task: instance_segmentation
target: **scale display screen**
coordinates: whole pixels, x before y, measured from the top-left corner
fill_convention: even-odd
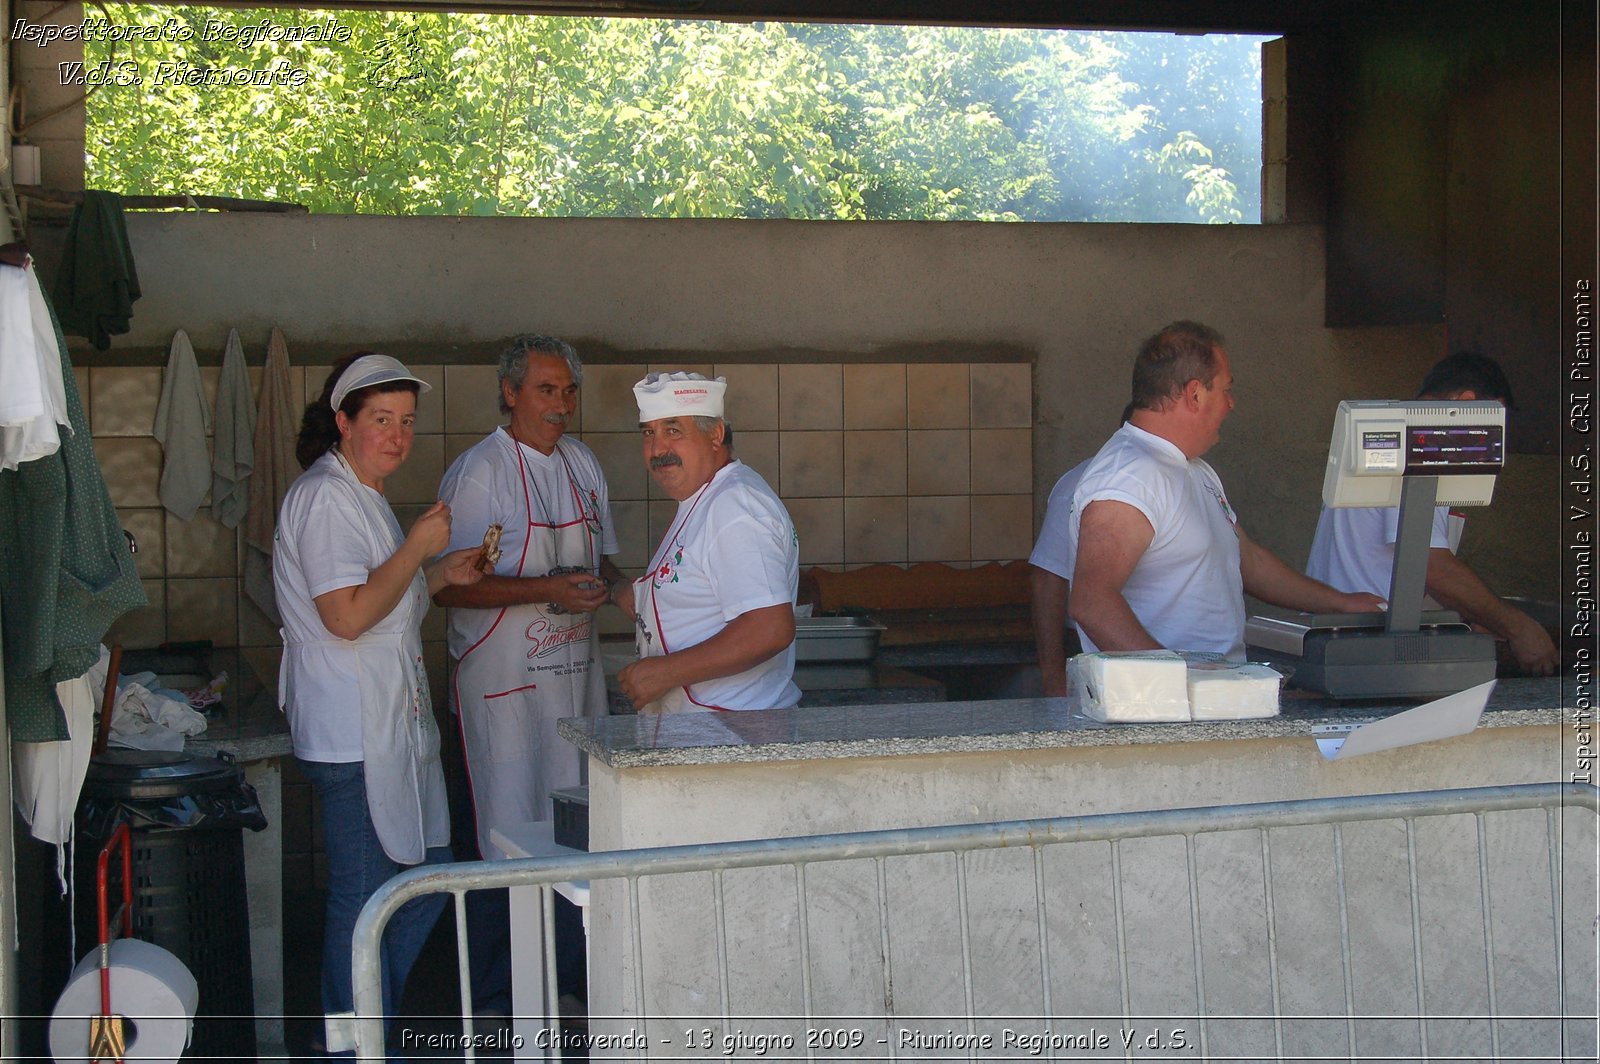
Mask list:
[[[1504,425],[1457,425],[1434,427],[1409,426],[1406,431],[1406,451],[1405,476],[1431,476],[1465,473],[1497,473],[1504,465]]]

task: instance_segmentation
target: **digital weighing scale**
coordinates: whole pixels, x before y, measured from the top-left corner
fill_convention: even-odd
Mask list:
[[[1326,507],[1400,507],[1388,613],[1251,617],[1246,626],[1246,643],[1294,660],[1294,685],[1337,698],[1437,697],[1493,680],[1497,668],[1493,637],[1475,632],[1453,611],[1422,609],[1434,506],[1489,505],[1496,476],[1505,463],[1505,411],[1497,401],[1342,401],[1337,412],[1323,484],[1323,502]]]

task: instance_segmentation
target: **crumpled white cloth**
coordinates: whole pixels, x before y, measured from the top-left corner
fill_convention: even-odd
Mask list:
[[[72,840],[76,809],[93,748],[96,716],[110,655],[102,645],[100,660],[83,676],[56,684],[56,692],[64,711],[70,738],[63,741],[38,743],[18,742],[12,744],[13,801],[34,837],[57,847],[57,872],[60,895],[67,895],[66,845]]]
[[[178,329],[173,336],[168,361],[163,374],[163,385],[152,433],[164,448],[163,467],[159,490],[161,502],[169,512],[186,521],[192,518],[211,487],[212,471],[206,437],[212,425],[192,344],[183,329]]]
[[[254,466],[255,415],[245,357],[237,330],[230,329],[224,354],[215,407],[215,428],[213,458],[212,511],[217,520],[228,528],[237,528],[250,506],[249,482]]]
[[[186,703],[157,692],[131,678],[123,677],[112,712],[108,745],[145,750],[181,751],[187,736],[202,734],[207,728],[206,718]]]
[[[60,447],[59,425],[71,431],[66,402],[60,351],[48,309],[31,263],[26,269],[0,265],[0,469],[16,469],[19,464],[55,453]]]

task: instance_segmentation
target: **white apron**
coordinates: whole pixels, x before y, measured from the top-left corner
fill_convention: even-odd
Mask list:
[[[662,542],[644,575],[633,582],[636,626],[636,652],[640,658],[662,656],[670,652],[669,638],[656,603],[654,577],[662,568],[694,510],[704,498],[710,483],[700,488],[700,494],[663,538]],[[697,703],[686,685],[671,689],[657,699],[638,708],[639,713],[673,713],[723,709],[726,707]]]
[[[433,714],[420,637],[420,625],[429,604],[426,575],[420,568],[395,609],[404,621],[403,633],[367,633],[356,639],[320,641],[355,651],[360,680],[363,762],[369,812],[379,840],[389,858],[406,866],[423,862],[428,845],[447,845],[449,837],[449,814],[439,753],[440,740]],[[389,555],[401,547],[388,507],[356,481],[363,515],[379,543],[387,542]],[[356,479],[342,455],[337,455],[343,472]],[[280,690],[287,681],[280,670]]]
[[[455,671],[454,688],[475,812],[479,851],[483,859],[502,859],[507,855],[490,839],[493,828],[551,819],[549,792],[582,783],[582,754],[556,733],[559,719],[587,715],[591,707],[605,705],[604,676],[590,664],[598,658],[593,615],[556,612],[549,603],[531,603],[501,608],[486,634],[462,654]],[[601,523],[561,449],[567,484],[582,517],[563,524],[552,524],[535,488],[517,441],[502,433],[522,476],[526,526],[525,547],[515,571],[499,575],[541,578],[557,566],[580,566],[593,571],[597,563]]]

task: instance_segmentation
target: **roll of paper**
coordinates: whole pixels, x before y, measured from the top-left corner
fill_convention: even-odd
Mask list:
[[[110,947],[111,1015],[126,1017],[126,1058],[149,1063],[177,1061],[188,1044],[198,1000],[198,986],[192,974],[176,956],[159,946],[136,939],[118,939]],[[78,963],[55,1007],[49,1028],[51,1054],[59,1064],[90,1060],[90,1019],[102,1012],[98,946]]]

